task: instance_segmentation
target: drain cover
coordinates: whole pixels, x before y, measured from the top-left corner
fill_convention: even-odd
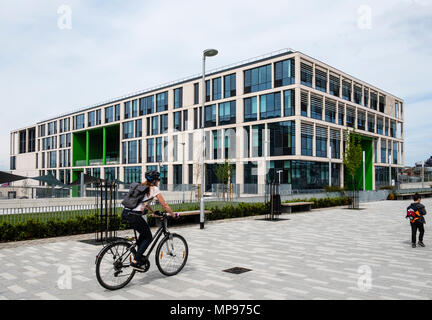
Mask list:
[[[244,273],[249,271],[253,271],[250,269],[239,267],[233,267],[235,268],[232,268],[228,269],[222,271],[235,274],[239,274]]]

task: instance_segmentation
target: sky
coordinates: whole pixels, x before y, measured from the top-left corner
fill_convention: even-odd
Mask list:
[[[127,94],[201,73],[202,53],[205,48],[216,48],[220,53],[206,60],[207,71],[290,47],[403,99],[405,116],[404,134],[405,142],[405,166],[432,157],[432,82],[428,74],[432,74],[432,0],[382,0],[378,1],[328,0],[206,1],[158,1],[46,0],[33,1],[13,0],[2,0],[0,4],[0,170],[9,170],[10,132],[49,118]]]

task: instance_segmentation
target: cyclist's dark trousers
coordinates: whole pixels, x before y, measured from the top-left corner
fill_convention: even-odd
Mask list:
[[[423,242],[424,231],[424,227],[423,223],[419,222],[415,221],[417,222],[411,223],[412,235],[412,243],[416,244],[416,240],[417,228],[419,231],[419,241],[422,242]]]
[[[134,260],[137,260],[141,258],[147,248],[150,244],[152,240],[152,234],[150,228],[145,220],[144,221],[143,215],[130,213],[127,217],[127,221],[139,234],[137,241],[138,248],[137,253]]]

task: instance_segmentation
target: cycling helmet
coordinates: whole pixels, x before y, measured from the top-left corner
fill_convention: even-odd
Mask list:
[[[160,173],[157,171],[149,171],[145,173],[145,179],[150,182],[152,182],[156,180],[160,180]]]

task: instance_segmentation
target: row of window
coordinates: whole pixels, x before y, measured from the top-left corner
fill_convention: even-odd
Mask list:
[[[325,92],[337,97],[341,97],[343,99],[378,111],[383,113],[385,112],[386,96],[373,91],[368,88],[364,88],[360,85],[352,82],[351,80],[343,79],[340,76],[330,73],[327,78],[327,71],[323,71],[315,67],[315,89]],[[313,87],[313,68],[308,64],[301,61],[300,66],[301,84],[309,87]],[[402,104],[396,101],[395,106],[395,117],[400,119],[402,110]],[[327,83],[328,85],[328,91],[327,88]]]

